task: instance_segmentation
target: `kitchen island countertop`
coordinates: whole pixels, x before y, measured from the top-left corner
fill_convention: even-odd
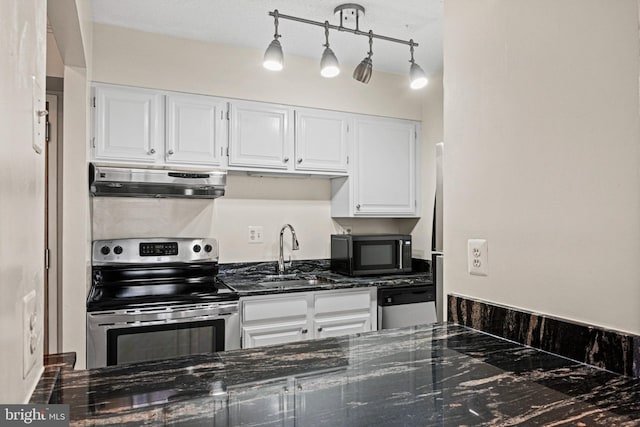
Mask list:
[[[52,402],[70,404],[71,426],[105,425],[256,426],[296,425],[301,426],[415,426],[506,425],[640,426],[640,381],[621,376],[491,336],[459,325],[436,324],[274,346],[202,355],[83,371],[62,370]]]

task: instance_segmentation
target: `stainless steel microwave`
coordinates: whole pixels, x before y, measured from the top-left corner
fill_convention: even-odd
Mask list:
[[[404,273],[411,272],[412,242],[410,235],[370,234],[363,235],[335,234],[331,236],[331,271],[338,273],[353,276]]]

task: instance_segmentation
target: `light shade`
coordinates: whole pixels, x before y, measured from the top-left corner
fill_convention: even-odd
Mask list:
[[[333,51],[328,47],[326,47],[323,53],[320,64],[321,68],[321,75],[326,78],[332,78],[336,76],[340,73],[339,63]]]
[[[367,84],[371,78],[372,72],[372,61],[370,55],[369,57],[364,58],[354,71],[353,78],[360,82]]]
[[[411,89],[420,89],[426,86],[428,82],[426,75],[422,68],[414,62],[412,62],[410,68],[409,75],[410,81],[410,85]]]
[[[269,45],[265,53],[263,63],[263,67],[269,70],[275,71],[279,71],[283,69],[283,53],[281,45],[278,39],[274,37],[274,39]]]

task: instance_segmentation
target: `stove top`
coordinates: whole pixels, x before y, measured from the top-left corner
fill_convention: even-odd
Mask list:
[[[141,285],[92,286],[87,302],[87,310],[91,312],[113,309],[129,309],[190,304],[196,304],[238,300],[238,294],[216,277],[210,282],[198,284],[178,283],[172,283]]]
[[[213,239],[125,239],[94,241],[93,246],[92,284],[87,300],[87,311],[93,311],[156,307],[238,300],[238,294],[217,278],[218,268],[217,242]]]

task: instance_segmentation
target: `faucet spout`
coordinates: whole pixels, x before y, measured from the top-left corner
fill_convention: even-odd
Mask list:
[[[291,231],[292,239],[292,250],[299,250],[299,242],[298,242],[294,227],[290,224],[284,224],[280,231],[279,238],[279,250],[278,269],[277,271],[279,275],[285,274],[285,265],[283,251],[283,238],[284,232],[287,228]]]

